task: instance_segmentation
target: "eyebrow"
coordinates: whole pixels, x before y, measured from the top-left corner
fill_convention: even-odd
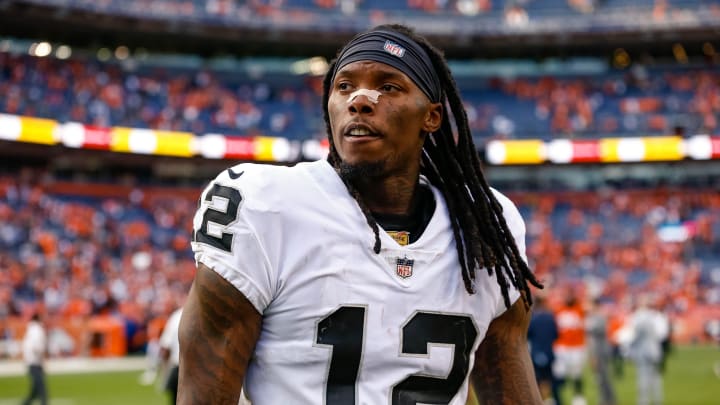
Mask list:
[[[411,82],[411,80],[403,73],[398,71],[382,68],[376,68],[371,70],[374,76],[373,78],[377,80],[398,79]],[[336,73],[335,80],[336,80],[340,77],[348,78],[352,78],[358,74],[366,72],[366,69],[362,69],[358,68],[354,69],[347,69],[344,66],[341,70]]]

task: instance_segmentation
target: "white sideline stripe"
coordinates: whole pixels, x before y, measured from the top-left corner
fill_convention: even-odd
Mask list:
[[[48,360],[45,365],[45,371],[49,374],[68,374],[102,372],[123,371],[141,371],[145,369],[148,361],[143,357],[134,356],[136,357],[118,358],[87,358],[79,357],[75,358],[53,359]],[[12,361],[0,361],[0,377],[18,376],[27,374],[27,367],[22,361],[14,360]]]

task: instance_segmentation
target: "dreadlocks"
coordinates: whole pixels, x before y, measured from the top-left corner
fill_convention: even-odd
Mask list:
[[[424,38],[405,26],[392,24],[380,26],[375,28],[398,32],[410,38],[423,48],[430,58],[444,92],[441,101],[450,108],[457,132],[457,141],[453,135],[453,128],[444,107],[440,134],[427,134],[424,144],[421,161],[421,173],[441,191],[447,203],[465,288],[470,293],[474,293],[475,266],[488,268],[490,275],[497,271],[497,281],[501,289],[506,307],[510,306],[508,291],[510,283],[521,292],[527,306],[532,303],[528,282],[539,288],[543,287],[534,276],[521,256],[503,215],[501,207],[484,177],[457,86],[442,53]],[[333,73],[338,60],[334,59],[323,82],[323,110],[330,147],[328,162],[339,171],[341,164],[341,159],[334,145],[328,110],[328,104]],[[375,236],[374,252],[379,254],[381,247],[378,224],[356,188],[347,176],[340,176],[350,193],[358,203]]]

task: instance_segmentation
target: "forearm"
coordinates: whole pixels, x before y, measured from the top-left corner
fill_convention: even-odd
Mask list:
[[[472,382],[480,403],[484,405],[517,404],[543,404],[536,381],[528,349],[526,337],[530,314],[520,299],[504,314],[492,323],[476,354],[476,362],[472,375]]]
[[[180,328],[180,348],[181,353],[178,400],[178,404],[237,404],[248,363],[259,335],[261,318],[252,305],[231,285],[207,268],[200,268],[190,292],[184,310]]]

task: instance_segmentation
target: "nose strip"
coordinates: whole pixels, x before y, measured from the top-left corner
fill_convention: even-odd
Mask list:
[[[376,90],[372,90],[363,88],[360,88],[349,95],[347,100],[347,104],[353,102],[357,96],[362,95],[366,96],[373,104],[377,104],[379,97],[382,93]]]

